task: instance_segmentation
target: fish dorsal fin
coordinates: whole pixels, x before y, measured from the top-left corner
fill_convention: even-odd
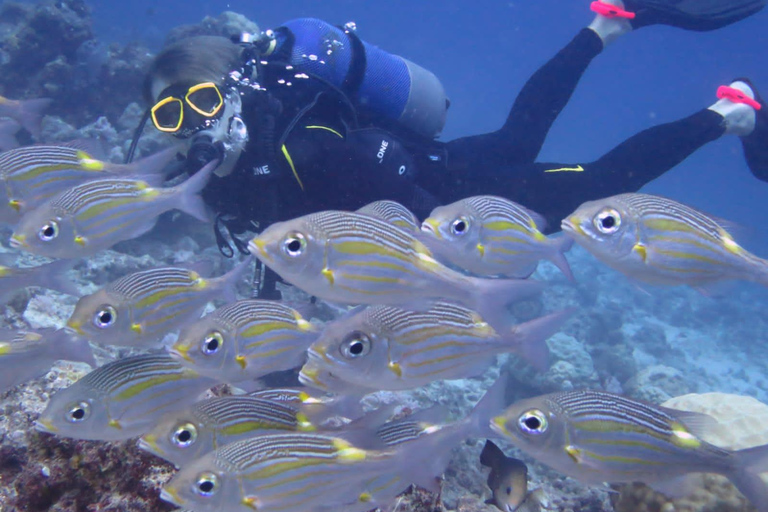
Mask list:
[[[709,415],[703,413],[677,410],[672,408],[660,407],[661,410],[678,420],[691,434],[700,439],[707,439],[713,432],[717,430],[720,425],[716,419]]]
[[[500,463],[505,456],[502,450],[494,443],[490,440],[486,440],[486,442],[480,456],[480,461],[481,465],[492,468]]]

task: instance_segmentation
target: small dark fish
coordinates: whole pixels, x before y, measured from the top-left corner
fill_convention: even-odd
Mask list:
[[[503,512],[515,512],[525,500],[528,494],[527,487],[528,480],[527,467],[521,460],[506,456],[500,448],[488,439],[480,456],[480,463],[484,466],[491,468],[487,483],[493,494],[493,498],[484,503],[493,505]]]

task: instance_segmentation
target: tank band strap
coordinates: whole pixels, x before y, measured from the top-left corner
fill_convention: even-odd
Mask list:
[[[367,64],[365,47],[360,39],[354,32],[347,30],[345,32],[351,43],[351,59],[350,66],[341,88],[344,93],[350,98],[354,100],[364,79],[366,71]],[[343,30],[345,28],[339,27]]]

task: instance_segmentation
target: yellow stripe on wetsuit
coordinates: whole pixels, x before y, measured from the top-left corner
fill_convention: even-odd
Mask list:
[[[281,150],[292,171],[294,176],[303,192],[304,187],[302,182],[298,174],[294,164],[286,146],[282,144]],[[344,139],[344,137],[337,131],[331,128],[325,126],[317,125],[309,125],[304,127],[307,129],[320,129],[328,131],[336,135],[340,138]]]

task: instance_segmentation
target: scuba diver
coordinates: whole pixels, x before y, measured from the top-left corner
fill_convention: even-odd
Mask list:
[[[191,174],[213,159],[220,162],[202,196],[217,213],[215,230],[220,249],[227,256],[235,254],[228,237],[242,253],[248,250],[238,236],[246,231],[260,231],[273,222],[327,209],[354,210],[374,200],[389,199],[402,203],[422,219],[436,206],[474,195],[492,194],[506,197],[544,215],[549,226],[558,227],[562,218],[585,201],[636,190],[669,170],[705,144],[729,133],[740,137],[749,167],[757,178],[768,182],[768,109],[748,79],[738,79],[717,91],[718,101],[688,117],[639,132],[594,162],[535,162],[547,134],[592,59],[619,36],[647,25],[662,24],[704,32],[734,23],[763,9],[767,0],[605,0],[592,2],[595,20],[529,79],[515,101],[504,125],[496,132],[437,142],[450,103],[437,77],[420,66],[366,43],[356,35],[354,24],[336,27],[316,19],[298,19],[258,35],[244,34],[238,42],[215,36],[199,36],[178,41],[161,51],[152,63],[144,84],[145,99],[151,105],[136,133],[128,158],[132,156],[144,125],[150,118],[155,128],[185,141],[184,170]],[[268,272],[264,292],[274,297],[274,277]]]

